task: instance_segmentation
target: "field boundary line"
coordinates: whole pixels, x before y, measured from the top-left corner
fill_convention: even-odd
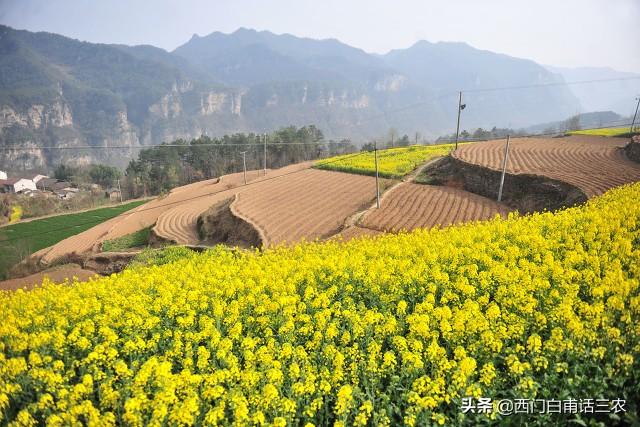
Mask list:
[[[349,228],[354,227],[366,228],[375,231],[385,232],[386,231],[364,226],[363,223],[364,219],[376,208],[377,204],[375,199],[372,204],[367,208],[353,214],[346,218],[341,229],[334,236],[344,231]],[[398,181],[389,188],[385,190],[380,199],[381,206],[383,202],[392,192],[397,190],[401,185],[413,182],[419,173],[431,164],[446,156],[438,156],[428,160],[414,169],[413,171],[406,175],[403,179]]]

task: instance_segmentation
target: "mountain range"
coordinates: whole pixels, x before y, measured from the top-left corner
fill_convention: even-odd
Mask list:
[[[204,134],[215,136],[238,132],[267,132],[283,126],[315,124],[331,139],[351,138],[355,143],[384,135],[390,128],[412,135],[417,132],[430,139],[455,128],[459,90],[464,90],[462,128],[502,126],[520,127],[563,119],[587,108],[603,105],[615,111],[622,106],[628,86],[608,98],[607,93],[579,92],[564,83],[573,78],[570,70],[548,68],[531,61],[473,48],[463,43],[421,41],[408,48],[395,50],[383,55],[371,54],[333,39],[317,40],[242,28],[231,34],[216,32],[203,37],[196,35],[172,52],[148,45],[134,46],[82,42],[56,34],[19,30],[0,25],[0,148],[0,169],[46,169],[63,162],[82,164],[98,162],[124,166],[139,148],[183,138],[188,139]],[[82,146],[113,146],[110,150],[82,148]]]

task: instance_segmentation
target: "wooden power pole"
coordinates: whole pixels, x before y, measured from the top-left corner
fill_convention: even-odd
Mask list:
[[[247,151],[242,152],[239,154],[242,154],[243,158],[243,168],[244,178],[244,182],[245,186],[247,184],[246,173],[246,155]]]
[[[377,143],[374,139],[374,150],[375,168],[375,172],[376,194],[376,205],[379,210],[380,207],[380,203],[379,182],[378,164],[377,147]]]
[[[264,140],[264,174],[266,177],[267,169],[267,134],[265,133],[263,134]]]
[[[506,143],[504,156],[503,161],[502,170],[499,189],[497,202],[501,202],[503,190],[504,181],[508,159],[509,149],[510,136],[508,134]]]

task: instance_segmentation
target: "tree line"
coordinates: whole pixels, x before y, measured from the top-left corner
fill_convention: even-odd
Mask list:
[[[478,128],[472,132],[466,130],[460,131],[458,139],[460,141],[471,140],[469,141],[478,140],[498,139],[505,138],[508,134],[512,137],[519,136],[525,136],[526,132],[523,130],[518,130],[507,128],[498,128],[494,126],[492,129],[486,130],[482,128]],[[439,137],[436,141],[436,143],[446,143],[454,141],[456,136],[454,132],[452,134]]]
[[[126,169],[121,188],[128,198],[133,198],[161,194],[179,186],[228,174],[243,171],[243,152],[245,152],[247,170],[256,170],[264,168],[264,149],[265,137],[267,142],[267,168],[276,169],[287,165],[356,151],[356,147],[348,140],[337,141],[325,141],[321,130],[313,125],[298,127],[293,126],[282,128],[269,134],[239,133],[217,137],[202,136],[189,141],[182,139],[141,150],[137,159],[131,160]]]

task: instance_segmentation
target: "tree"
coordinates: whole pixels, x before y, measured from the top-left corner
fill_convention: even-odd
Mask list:
[[[361,151],[373,151],[375,147],[375,145],[373,142],[370,142],[363,144],[361,148]]]
[[[388,142],[387,147],[392,147],[396,146],[396,142],[399,134],[397,129],[393,127],[389,129],[388,134]]]
[[[117,181],[122,175],[119,169],[115,167],[103,165],[91,165],[89,172],[89,175],[92,182],[100,185],[105,188],[112,187],[116,185]]]
[[[580,123],[580,119],[579,115],[576,115],[572,117],[565,121],[565,129],[568,131],[580,130],[581,128]]]
[[[54,177],[59,180],[64,181],[68,181],[72,180],[73,176],[76,175],[77,169],[70,166],[63,164],[59,164],[54,171]]]
[[[398,140],[398,146],[405,147],[410,145],[410,141],[408,135],[404,134],[403,137]]]

